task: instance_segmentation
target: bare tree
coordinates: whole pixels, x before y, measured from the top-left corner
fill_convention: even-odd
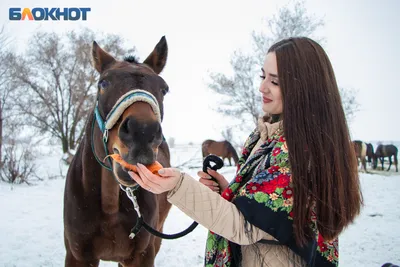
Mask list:
[[[30,45],[23,57],[19,57],[15,62],[13,76],[18,82],[19,87],[25,91],[20,95],[17,103],[20,110],[27,116],[25,120],[26,124],[34,127],[42,133],[47,133],[61,142],[63,153],[67,152],[75,147],[82,137],[84,132],[84,124],[89,113],[92,109],[97,89],[95,85],[97,78],[97,73],[91,64],[91,46],[94,40],[101,44],[108,51],[117,57],[134,52],[134,48],[128,50],[123,47],[124,40],[117,35],[97,33],[84,29],[79,32],[73,31],[63,35],[45,32],[38,32],[33,35],[30,41]]]
[[[3,154],[2,156],[3,144],[4,129],[7,119],[8,121],[13,114],[12,113],[14,106],[10,100],[15,90],[11,73],[10,68],[11,67],[15,57],[15,55],[10,46],[11,40],[7,34],[4,26],[2,26],[0,32],[0,91],[0,167],[2,164]]]
[[[226,140],[226,141],[231,142],[233,141],[233,137],[232,128],[228,128],[222,131],[221,132],[222,137]]]
[[[290,37],[301,36],[309,37],[323,44],[325,40],[316,36],[316,31],[320,28],[324,26],[324,20],[313,15],[308,14],[303,1],[298,1],[283,7],[279,10],[277,14],[266,20],[266,31],[252,33],[253,50],[248,54],[240,50],[235,51],[230,61],[234,74],[230,77],[222,73],[210,73],[211,82],[207,85],[215,92],[222,95],[223,99],[220,104],[216,109],[216,111],[232,117],[239,118],[240,124],[236,125],[243,129],[246,124],[248,129],[257,125],[257,121],[262,113],[261,106],[261,96],[258,89],[260,83],[259,76],[264,59],[268,49],[272,44],[279,40]],[[357,108],[354,91],[343,89],[342,100],[345,107],[346,114],[354,114]],[[248,120],[252,122],[250,126],[248,122]]]
[[[31,184],[30,181],[34,178],[38,178],[35,171],[36,167],[35,162],[35,152],[33,146],[29,140],[23,144],[24,142],[20,139],[18,137],[22,128],[20,123],[16,120],[9,120],[6,125],[5,132],[9,137],[3,145],[4,152],[4,156],[2,164],[2,168],[0,168],[0,180],[8,183],[12,183],[19,184],[24,183]]]
[[[344,111],[346,115],[347,120],[350,121],[354,118],[356,112],[359,111],[359,104],[356,99],[356,95],[357,91],[353,89],[351,89],[341,88],[343,87],[339,88],[342,100]]]

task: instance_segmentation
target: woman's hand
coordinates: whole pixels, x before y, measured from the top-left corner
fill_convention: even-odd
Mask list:
[[[208,187],[212,190],[216,192],[222,192],[227,188],[229,184],[225,177],[217,172],[211,169],[208,169],[208,174],[202,171],[197,172],[199,177],[200,177],[199,182],[200,182]],[[211,181],[211,176],[215,178],[218,181],[216,182],[212,180]]]
[[[176,185],[183,174],[179,169],[173,168],[164,168],[159,170],[158,172],[160,176],[156,175],[151,172],[142,164],[139,163],[137,164],[138,174],[132,172],[128,172],[132,179],[136,181],[142,188],[148,191],[156,194],[160,194],[164,192],[172,190]]]

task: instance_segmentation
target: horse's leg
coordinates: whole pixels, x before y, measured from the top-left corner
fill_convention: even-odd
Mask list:
[[[65,267],[98,267],[99,265],[99,260],[95,260],[81,261],[77,259],[72,255],[72,254],[68,247],[67,250],[65,261]]]
[[[232,166],[231,162],[231,158],[229,156],[228,160],[229,162],[229,166]]]
[[[384,165],[383,167],[384,163],[384,158],[382,157],[380,157],[381,164],[382,168],[382,172],[384,169]]]
[[[394,163],[396,168],[396,172],[398,172],[398,161],[396,153],[394,156]]]
[[[389,156],[389,166],[387,170],[388,171],[389,171],[392,164],[391,156]]]
[[[123,267],[152,267],[154,266],[155,256],[155,248],[152,244],[146,248],[145,252],[143,252],[139,254],[135,254],[131,260],[126,260],[119,264]]]
[[[364,168],[364,171],[367,172],[366,165],[366,158],[364,158],[366,157],[362,158],[361,163],[362,161],[362,168]]]

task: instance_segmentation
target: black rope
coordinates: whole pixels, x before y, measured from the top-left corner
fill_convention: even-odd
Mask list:
[[[167,239],[176,239],[184,236],[188,234],[194,230],[198,225],[199,224],[195,221],[186,229],[178,233],[174,234],[165,234],[158,231],[154,229],[145,222],[144,223],[143,217],[139,217],[134,227],[132,228],[130,236],[129,236],[131,239],[135,237],[140,231],[143,226],[149,233],[154,235],[160,238]],[[223,167],[223,160],[220,158],[214,155],[209,155],[204,159],[203,164],[203,171],[207,173],[207,168],[210,168],[216,171],[222,167]],[[215,165],[211,166],[211,162],[215,163]]]
[[[181,232],[174,234],[166,234],[159,232],[155,230],[147,224],[148,223],[143,222],[143,227],[150,233],[158,237],[165,239],[176,239],[184,236],[188,234],[194,230],[198,225],[198,223],[194,221],[188,228]]]
[[[158,237],[165,239],[176,239],[184,236],[193,231],[198,225],[198,223],[194,221],[188,228],[181,232],[174,234],[165,234],[158,231],[154,229],[146,223],[144,221],[142,216],[139,216],[134,227],[132,228],[130,233],[129,238],[132,239],[139,233],[142,227],[143,227],[150,233]],[[223,167],[223,160],[215,155],[208,155],[203,162],[203,171],[207,173],[207,168],[210,168],[216,171],[222,167]],[[94,116],[91,129],[91,146],[93,154],[98,163],[103,167],[112,172],[114,177],[119,184],[119,182],[114,175],[112,168],[112,162],[110,158],[108,158],[111,167],[106,166],[97,156],[95,152],[94,143],[94,127],[96,118]],[[106,144],[107,140],[104,140],[103,136],[103,143],[106,155],[108,154],[108,150]],[[134,193],[138,188],[138,184],[133,190]],[[211,166],[211,162],[215,163],[215,165]],[[210,175],[215,182],[217,180]],[[165,138],[163,134],[163,139],[165,142]]]
[[[131,230],[131,232],[129,236],[130,239],[133,239],[140,231],[143,225],[145,225],[145,229],[147,225],[143,220],[143,216],[139,217],[138,218],[135,225]]]

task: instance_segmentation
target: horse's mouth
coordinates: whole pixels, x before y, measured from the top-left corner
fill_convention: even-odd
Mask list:
[[[138,185],[128,173],[130,171],[132,171],[126,167],[123,166],[124,164],[121,165],[119,162],[114,160],[113,163],[113,170],[115,178],[117,179],[119,183],[125,186],[133,186]],[[136,165],[137,163],[138,162],[144,165],[149,165],[155,162],[156,161],[156,157],[151,149],[147,149],[149,150],[143,150],[136,156],[134,160],[128,162],[126,161],[128,163],[132,165]],[[127,155],[124,157],[117,148],[114,147],[113,150],[114,153],[119,155],[123,158],[122,159],[130,157]]]
[[[118,163],[116,163],[114,171],[114,174],[119,183],[125,186],[133,186],[137,184],[131,177],[128,173],[129,170]]]
[[[119,183],[125,186],[133,186],[137,184],[130,176],[128,173],[130,170],[123,166],[118,162],[114,161],[115,162],[114,167],[114,175],[116,179],[117,179]],[[113,148],[113,152],[116,154],[121,155],[118,149],[117,148]]]

